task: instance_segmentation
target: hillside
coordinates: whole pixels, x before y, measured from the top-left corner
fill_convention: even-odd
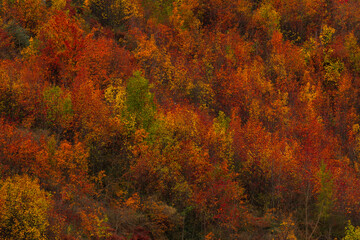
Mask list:
[[[67,239],[150,240],[305,239],[360,239],[360,204],[360,0],[60,0],[0,0],[0,239]]]

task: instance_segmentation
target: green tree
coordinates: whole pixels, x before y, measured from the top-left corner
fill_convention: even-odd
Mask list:
[[[320,185],[317,202],[316,204],[317,210],[317,215],[315,225],[312,230],[309,236],[307,236],[307,239],[312,239],[312,238],[318,229],[320,232],[325,233],[325,231],[331,231],[332,224],[331,221],[331,217],[333,214],[334,198],[333,187],[334,189],[333,182],[331,172],[327,169],[326,164],[322,162],[319,169],[318,174]]]
[[[332,179],[331,174],[326,168],[326,166],[323,162],[320,167],[319,173],[320,183],[320,190],[318,199],[318,203],[319,215],[324,219],[328,219],[331,213],[333,205],[333,183]]]
[[[125,22],[127,16],[126,15],[126,2],[122,0],[93,0],[89,1],[89,6],[92,14],[98,19],[100,23],[106,26],[110,26],[114,28],[118,28],[123,26]]]
[[[60,87],[56,86],[55,87],[51,87],[45,90],[43,94],[43,99],[46,111],[46,122],[48,126],[54,129],[60,134],[64,128],[65,129],[68,127],[72,120],[73,115],[72,102],[69,94],[64,94]]]
[[[145,16],[147,17],[151,17],[156,19],[160,22],[164,22],[168,21],[170,15],[171,15],[173,10],[174,0],[145,0],[143,1],[142,2],[143,7],[145,10]]]
[[[150,91],[151,86],[148,80],[141,76],[141,74],[138,70],[128,81],[126,89],[126,106],[127,112],[131,118],[133,118],[138,126],[148,130],[151,126],[154,120],[155,112],[155,105],[153,101],[153,95]]]

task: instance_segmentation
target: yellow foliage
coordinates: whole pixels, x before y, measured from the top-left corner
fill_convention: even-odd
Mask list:
[[[121,114],[125,107],[126,95],[126,90],[124,86],[122,86],[122,82],[121,79],[117,79],[113,82],[115,83],[110,84],[106,90],[105,91],[105,98],[108,103],[112,106],[115,117]]]
[[[335,32],[335,29],[326,25],[325,24],[322,28],[322,33],[321,31],[320,37],[321,43],[325,46],[326,46],[333,40],[333,36]]]
[[[291,215],[284,219],[280,225],[280,230],[278,235],[279,239],[296,240],[297,240],[297,238],[294,231],[295,231],[295,224],[293,220]]]
[[[174,111],[167,113],[166,122],[168,129],[171,129],[178,134],[179,134],[179,138],[182,137],[185,139],[198,139],[199,137],[200,120],[199,118],[192,110],[188,109],[183,109],[179,108]]]
[[[130,0],[121,0],[122,5],[123,3],[124,9],[125,19],[128,19],[134,17],[140,18],[144,16],[143,15],[139,1]]]
[[[46,239],[45,233],[48,226],[47,212],[50,206],[50,201],[45,191],[41,189],[37,180],[32,180],[29,176],[26,175],[22,176],[16,176],[8,179],[1,183],[0,194],[1,213],[0,214],[0,235],[2,239]]]
[[[144,62],[147,60],[155,57],[154,54],[156,54],[158,52],[158,48],[157,48],[154,36],[150,36],[152,37],[149,39],[148,39],[144,36],[142,36],[139,40],[138,47],[136,50],[134,57],[136,58],[142,62]]]
[[[65,8],[66,4],[67,1],[65,0],[53,0],[51,1],[52,5],[52,9],[53,8],[57,10],[61,10]]]
[[[261,25],[267,30],[270,35],[277,29],[279,28],[280,19],[280,15],[272,5],[268,3],[264,3],[257,11],[254,15],[254,20]]]
[[[35,40],[31,37],[29,41],[29,46],[25,48],[22,50],[21,51],[21,55],[25,58],[26,58],[36,55],[38,52],[37,45],[37,41],[33,41]]]

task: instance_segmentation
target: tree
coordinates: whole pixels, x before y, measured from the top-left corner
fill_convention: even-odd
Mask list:
[[[344,240],[360,240],[360,227],[356,226],[353,226],[349,220],[347,227],[346,225],[345,230],[345,237],[341,239]]]
[[[153,101],[153,96],[150,90],[150,85],[148,80],[141,76],[141,74],[139,71],[134,73],[134,75],[130,78],[128,80],[126,87],[126,110],[125,114],[128,113],[130,118],[134,118],[137,126],[149,130],[154,120],[155,112],[155,105]]]
[[[106,26],[110,26],[113,28],[120,28],[124,26],[126,18],[126,3],[129,1],[121,0],[113,0],[109,1],[99,0],[90,0],[92,1],[87,1],[88,7],[91,11],[91,12],[98,20],[102,25]]]
[[[33,34],[37,34],[40,29],[42,25],[46,20],[48,16],[48,12],[45,5],[44,1],[40,0],[21,0],[17,1],[7,0],[3,0],[1,5],[0,10],[2,17],[6,20],[12,19],[14,21],[20,23],[20,26],[24,28],[28,32]]]
[[[73,116],[73,112],[72,107],[71,98],[68,94],[64,94],[60,87],[56,86],[44,90],[43,97],[43,102],[44,104],[46,124],[52,129],[60,135],[64,130],[68,129],[72,121]]]
[[[80,27],[78,20],[61,11],[56,11],[51,17],[43,26],[39,32],[38,38],[41,42],[40,49],[41,56],[45,67],[46,67],[48,80],[53,84],[58,85],[63,85],[70,88],[72,82],[75,77],[78,70],[77,68],[77,64],[85,45],[84,31]]]
[[[21,176],[17,175],[1,182],[0,195],[0,206],[1,210],[0,219],[0,236],[4,239],[20,239],[24,240],[47,239],[46,232],[49,224],[47,218],[47,212],[50,207],[50,195],[40,188],[38,181],[33,179],[26,175]]]

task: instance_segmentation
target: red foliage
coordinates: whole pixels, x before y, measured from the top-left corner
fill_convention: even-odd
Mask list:
[[[88,238],[126,239],[120,235],[123,226],[132,240],[151,239],[182,228],[183,239],[191,231],[188,223],[205,238],[242,239],[241,231],[250,229],[249,225],[257,229],[278,225],[282,219],[294,220],[300,232],[316,221],[324,184],[319,174],[326,172],[331,195],[330,214],[358,220],[360,196],[359,183],[360,134],[359,119],[359,77],[360,55],[359,40],[360,2],[355,0],[271,1],[186,0],[156,5],[150,1],[108,1],[125,16],[118,16],[125,24],[115,29],[91,22],[99,11],[106,20],[111,14],[103,11],[98,1],[65,1],[63,10],[56,10],[41,0],[3,0],[0,9],[0,171],[3,177],[19,174],[28,174],[40,179],[41,186],[52,193],[53,207],[49,213],[51,239],[60,236],[64,239]],[[135,71],[141,72],[150,81],[147,101],[154,97],[157,111],[148,112],[129,101],[132,89],[126,84]],[[320,227],[313,233],[325,236],[328,222],[319,216]],[[146,131],[141,128],[138,119],[146,118],[151,115]],[[130,209],[132,216],[120,221],[121,212]],[[151,9],[162,10],[165,14],[158,18],[151,13]],[[120,213],[112,211],[114,201]],[[271,219],[270,211],[280,219]],[[303,220],[309,209],[314,211]]]
[[[50,82],[57,84],[62,84],[66,86],[70,86],[72,80],[76,75],[77,63],[85,46],[85,40],[83,31],[76,20],[70,17],[65,13],[61,11],[57,11],[48,21],[41,30],[38,37],[43,43],[41,49],[41,55],[48,71],[49,71],[48,75]]]
[[[145,229],[141,227],[138,227],[134,229],[134,232],[132,237],[131,240],[152,240],[153,238],[151,237],[151,233]]]

